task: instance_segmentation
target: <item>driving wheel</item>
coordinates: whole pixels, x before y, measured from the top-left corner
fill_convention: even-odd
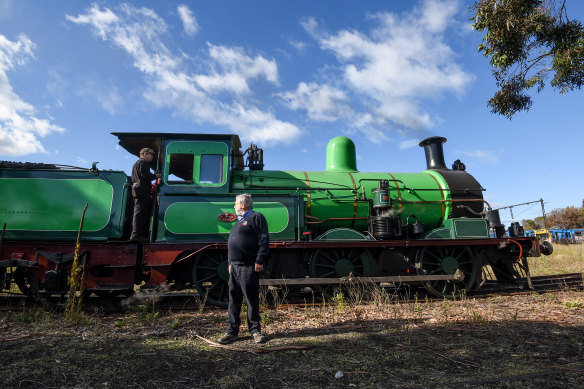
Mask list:
[[[419,249],[416,258],[416,267],[418,275],[447,275],[454,274],[458,271],[462,272],[465,278],[461,281],[449,280],[437,280],[423,281],[422,283],[429,292],[437,296],[454,298],[464,295],[472,289],[479,276],[480,270],[479,262],[476,256],[468,246],[428,246]]]
[[[318,249],[312,254],[310,264],[310,276],[314,278],[341,278],[350,276],[359,277],[367,277],[371,276],[371,272],[373,260],[369,251],[361,248],[338,248],[336,249]],[[330,298],[334,293],[335,288],[339,285],[331,284],[316,284],[315,287],[326,297]]]
[[[214,305],[221,306],[228,306],[228,285],[229,275],[227,253],[220,251],[214,251],[200,254],[196,257],[193,268],[193,283],[198,291],[202,299]]]

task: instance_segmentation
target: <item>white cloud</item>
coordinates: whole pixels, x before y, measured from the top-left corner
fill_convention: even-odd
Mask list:
[[[209,44],[208,57],[200,60],[208,62],[208,73],[195,73],[188,69],[181,53],[174,54],[162,43],[162,38],[167,32],[167,26],[164,20],[150,9],[136,8],[125,3],[114,11],[107,8],[101,9],[94,3],[85,14],[77,16],[66,16],[68,20],[76,24],[89,26],[98,37],[125,51],[134,60],[134,66],[144,74],[147,88],[144,93],[145,98],[157,106],[169,108],[178,114],[199,123],[211,123],[215,125],[222,126],[238,134],[245,140],[258,141],[268,145],[280,142],[289,142],[298,138],[302,131],[291,123],[280,121],[270,112],[263,111],[252,105],[250,98],[240,99],[241,95],[251,93],[250,82],[263,79],[273,85],[278,85],[278,69],[274,60],[269,60],[260,55],[252,57],[239,48],[221,46]],[[221,100],[214,95],[221,92]]]
[[[237,73],[229,73],[227,74],[199,75],[195,75],[194,79],[199,87],[210,93],[215,93],[223,91],[230,91],[237,94],[246,94],[251,92],[244,76]]]
[[[295,110],[302,109],[307,111],[309,117],[314,120],[325,121],[334,121],[342,117],[346,117],[352,111],[347,104],[349,100],[346,94],[342,90],[326,85],[320,85],[313,83],[307,84],[301,81],[295,91],[277,94],[286,104],[290,108]]]
[[[367,139],[374,143],[379,144],[381,144],[389,139],[385,132],[383,130],[376,126],[368,125],[369,126],[364,126],[359,128],[359,130],[367,136]]]
[[[249,57],[239,48],[231,48],[209,44],[209,56],[222,71],[221,73],[215,73],[208,75],[197,75],[193,78],[199,86],[206,91],[212,93],[225,91],[229,91],[238,94],[246,94],[251,92],[247,80],[263,77],[271,83],[278,85],[278,73],[275,61],[269,61],[260,56],[253,58]]]
[[[452,20],[452,16],[455,15],[458,10],[458,0],[452,1],[426,0],[422,6],[423,10],[419,24],[425,26],[429,32],[441,33],[445,31]]]
[[[187,5],[182,4],[177,7],[177,9],[180,18],[183,24],[184,29],[187,35],[192,36],[196,35],[198,31],[199,27],[196,19],[193,13]]]
[[[399,147],[402,150],[411,148],[416,147],[419,145],[420,141],[417,139],[409,139],[411,140],[407,140],[400,142]]]
[[[217,61],[220,66],[228,71],[240,73],[247,78],[253,78],[263,76],[270,82],[278,84],[278,74],[277,65],[274,60],[269,61],[260,56],[253,58],[246,56],[242,49],[236,48],[230,48],[222,46],[217,46],[209,44],[209,53],[211,58]]]
[[[90,163],[87,160],[79,156],[76,156],[76,161],[75,163],[80,166],[88,165]]]
[[[305,17],[300,20],[301,25],[307,32],[313,36],[316,36],[320,34],[320,27],[318,23],[315,18],[311,17]]]
[[[303,52],[307,49],[308,44],[305,42],[289,39],[288,42],[291,46],[295,48],[298,52],[302,53]]]
[[[317,40],[321,48],[334,54],[341,67],[341,73],[336,77],[337,87],[352,90],[354,100],[352,106],[363,105],[364,111],[354,113],[353,125],[368,125],[373,123],[384,128],[396,128],[418,130],[430,128],[434,121],[421,105],[422,100],[439,98],[447,92],[461,97],[475,77],[462,69],[456,61],[456,55],[448,44],[448,27],[455,23],[455,17],[458,10],[458,1],[446,0],[427,0],[411,12],[398,15],[393,13],[380,13],[370,16],[375,26],[369,33],[346,29],[332,34],[323,32],[315,18],[306,18],[300,21],[305,30]]]
[[[4,71],[4,72],[13,68],[14,64],[21,65],[25,64],[29,58],[34,58],[33,50],[37,47],[25,34],[21,34],[16,42],[13,42],[7,39],[4,35],[0,35],[0,47],[1,51],[0,62],[0,70]]]
[[[35,45],[29,38],[21,34],[15,42],[8,40],[4,35],[0,35],[0,155],[19,156],[39,152],[44,152],[45,150],[39,138],[43,138],[53,132],[63,132],[64,129],[53,124],[48,120],[37,117],[38,113],[34,106],[22,100],[14,91],[7,74],[18,65],[23,65],[30,58],[34,58],[33,52]]]
[[[473,151],[460,151],[457,153],[471,158],[477,159],[480,161],[491,164],[495,164],[499,162],[499,158],[496,152],[488,150],[477,150]]]
[[[110,41],[116,46],[123,49],[134,58],[134,66],[144,73],[151,75],[174,69],[178,63],[178,59],[174,58],[159,38],[167,32],[167,25],[158,15],[148,8],[136,8],[128,4],[123,4],[119,6],[121,17],[107,8],[101,10],[97,4],[93,4],[87,14],[74,17],[66,14],[67,20],[80,25],[88,25],[92,27],[95,34],[105,41]]]
[[[77,18],[66,14],[66,19],[74,23],[79,24],[90,24],[94,27],[95,31],[101,39],[106,40],[106,30],[110,30],[111,26],[119,21],[118,17],[110,10],[106,8],[106,9],[102,11],[94,4],[90,9],[88,13],[84,15],[79,15]]]

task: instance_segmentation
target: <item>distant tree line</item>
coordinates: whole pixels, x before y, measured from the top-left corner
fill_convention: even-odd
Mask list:
[[[584,228],[584,199],[583,202],[582,207],[569,206],[565,208],[554,209],[547,216],[547,227],[550,229],[573,229]],[[522,220],[523,227],[527,230],[545,229],[543,215],[532,220],[530,219]]]

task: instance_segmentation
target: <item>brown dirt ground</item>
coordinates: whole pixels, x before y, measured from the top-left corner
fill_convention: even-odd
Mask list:
[[[246,331],[232,346],[237,350],[214,347],[195,335],[214,340],[221,334],[226,312],[217,308],[191,312],[169,312],[141,306],[125,313],[109,314],[98,311],[82,315],[82,324],[72,324],[60,313],[53,313],[37,308],[23,308],[15,312],[0,312],[0,388],[269,388],[273,387],[332,388],[362,387],[367,388],[432,388],[455,387],[490,388],[569,388],[584,387],[584,291],[567,290],[559,292],[474,299],[408,302],[401,297],[379,294],[367,303],[356,303],[351,296],[336,299],[325,305],[262,307],[264,333],[269,337],[266,344],[256,345]],[[306,349],[291,349],[302,345]]]

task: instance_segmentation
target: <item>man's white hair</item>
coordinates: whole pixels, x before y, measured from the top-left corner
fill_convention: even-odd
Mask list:
[[[236,196],[235,201],[238,203],[242,203],[245,205],[246,209],[252,209],[253,207],[253,201],[251,195],[249,194],[243,193],[245,194],[240,194]]]

